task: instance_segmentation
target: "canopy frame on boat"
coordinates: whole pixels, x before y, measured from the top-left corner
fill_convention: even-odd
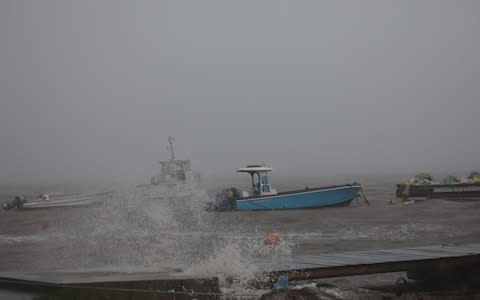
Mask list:
[[[237,172],[247,173],[251,176],[252,184],[252,194],[260,196],[278,194],[275,190],[271,188],[270,183],[269,177],[268,173],[273,170],[272,169],[263,165],[249,165],[246,167],[237,169]],[[255,177],[258,177],[256,182]]]

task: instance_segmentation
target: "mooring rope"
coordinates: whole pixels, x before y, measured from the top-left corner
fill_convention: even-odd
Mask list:
[[[191,290],[189,291],[164,290],[152,289],[137,289],[119,288],[115,288],[92,286],[81,286],[65,284],[55,283],[38,282],[24,281],[20,281],[4,279],[0,279],[0,283],[6,283],[20,285],[42,286],[45,287],[68,288],[77,289],[86,289],[102,291],[123,292],[148,293],[152,294],[173,295],[186,295],[194,297],[195,296],[214,296],[222,298],[228,297],[229,298],[258,298],[258,295],[250,294],[225,293],[215,292],[203,292]]]

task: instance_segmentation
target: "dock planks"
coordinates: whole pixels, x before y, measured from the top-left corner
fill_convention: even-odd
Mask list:
[[[480,265],[480,244],[467,244],[463,245],[439,245],[403,248],[399,249],[372,250],[338,253],[284,257],[272,259],[256,259],[254,262],[264,274],[269,274],[273,277],[280,274],[289,274],[289,278],[298,280],[307,279],[316,279],[320,278],[381,273],[405,271],[414,271],[429,269],[435,270],[441,267],[449,266],[451,268]]]

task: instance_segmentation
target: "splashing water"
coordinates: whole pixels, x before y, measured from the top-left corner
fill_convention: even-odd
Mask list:
[[[237,282],[246,282],[249,280],[254,278],[255,273],[257,270],[255,266],[249,263],[249,262],[244,255],[244,253],[238,243],[231,243],[223,247],[216,249],[218,250],[213,251],[211,256],[204,260],[202,260],[188,268],[185,272],[185,274],[195,276],[201,275],[204,276],[218,276],[222,285],[230,284],[234,277]]]
[[[63,247],[54,250],[56,257],[70,257],[64,268],[79,270],[115,270],[123,272],[173,272],[180,269],[187,275],[195,277],[218,276],[222,286],[245,289],[258,271],[255,265],[251,263],[252,257],[274,257],[291,254],[293,245],[285,240],[277,246],[264,244],[265,233],[257,232],[253,234],[244,233],[241,226],[218,229],[215,223],[217,213],[206,212],[204,208],[209,199],[206,193],[196,190],[194,196],[179,196],[167,190],[146,190],[124,188],[117,190],[111,201],[90,209],[88,214],[83,215],[80,222],[61,224],[56,231],[49,231],[50,238],[62,239]]]

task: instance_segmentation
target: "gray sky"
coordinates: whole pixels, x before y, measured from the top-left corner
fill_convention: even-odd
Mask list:
[[[206,174],[233,174],[234,169],[251,162],[267,162],[283,175],[290,173],[311,175],[416,172],[420,171],[460,173],[480,168],[480,33],[480,2],[440,0],[372,1],[128,1],[2,0],[0,6],[0,183],[45,180],[126,179],[145,182],[154,173],[156,160],[169,158],[166,148],[168,134],[176,137],[177,157],[191,159],[194,168]]]

